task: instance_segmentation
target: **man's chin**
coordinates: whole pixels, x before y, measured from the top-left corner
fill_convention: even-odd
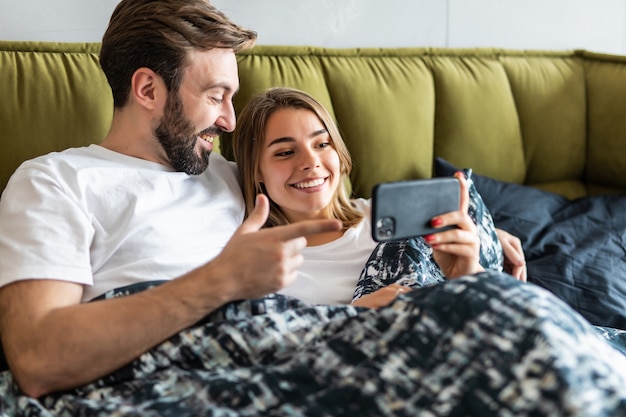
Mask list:
[[[183,171],[190,175],[199,175],[203,173],[208,169],[210,158],[211,151],[205,151],[202,151],[202,155],[197,158],[192,164],[188,164],[184,167]]]
[[[189,175],[197,175],[201,174],[207,170],[209,164],[210,156],[211,152],[207,151],[203,151],[201,156],[194,153],[192,158],[189,154],[184,158],[176,158],[170,159],[170,163],[173,169],[178,172],[183,172]]]

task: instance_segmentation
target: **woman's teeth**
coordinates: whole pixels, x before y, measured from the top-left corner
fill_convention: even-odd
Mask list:
[[[315,187],[320,185],[324,183],[325,179],[316,179],[310,181],[302,182],[295,184],[294,185],[295,188],[299,188],[301,189]]]

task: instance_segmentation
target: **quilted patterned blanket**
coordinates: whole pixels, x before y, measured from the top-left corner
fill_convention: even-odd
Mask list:
[[[436,283],[401,295],[388,307],[376,310],[344,306],[306,305],[298,300],[279,295],[229,304],[148,352],[122,369],[80,388],[35,399],[22,395],[8,371],[0,374],[0,416],[431,416],[605,416],[626,415],[626,356],[612,345],[603,334],[551,293],[533,284],[523,284],[500,272],[487,272],[455,280]]]

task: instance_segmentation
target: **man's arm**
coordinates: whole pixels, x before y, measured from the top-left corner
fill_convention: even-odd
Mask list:
[[[525,282],[527,281],[527,271],[525,257],[521,241],[519,238],[501,229],[496,228],[496,233],[502,245],[504,256],[504,271],[510,274],[519,280]]]
[[[94,380],[126,364],[150,348],[201,317],[200,312],[194,312],[178,293],[184,292],[184,281],[191,281],[190,277],[183,277],[175,285],[143,292],[127,297],[81,304],[82,286],[77,284],[53,280],[30,280],[13,283],[0,290],[0,330],[5,353],[12,372],[20,386],[27,395],[37,397],[49,392],[73,387]],[[221,300],[215,295],[221,292],[215,287],[212,299],[217,309]]]
[[[99,378],[124,365],[177,332],[191,325],[212,311],[230,301],[248,298],[256,298],[281,289],[295,279],[297,269],[302,263],[301,250],[307,245],[304,236],[339,229],[341,225],[336,220],[301,222],[286,226],[260,230],[270,209],[267,198],[261,197],[254,212],[241,226],[218,257],[181,277],[151,289],[130,296],[81,304],[82,285],[54,280],[30,280],[13,283],[0,289],[0,335],[10,368],[22,390],[28,395],[36,397],[55,391],[71,388]]]

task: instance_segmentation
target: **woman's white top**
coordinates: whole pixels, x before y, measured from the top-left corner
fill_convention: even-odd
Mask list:
[[[357,199],[352,201],[355,206],[364,213],[364,218],[359,224],[347,230],[342,237],[334,241],[321,245],[308,247],[303,251],[304,263],[300,269],[296,281],[278,293],[296,297],[308,303],[341,304],[350,304],[360,274],[366,262],[377,244],[371,236],[370,200]]]

